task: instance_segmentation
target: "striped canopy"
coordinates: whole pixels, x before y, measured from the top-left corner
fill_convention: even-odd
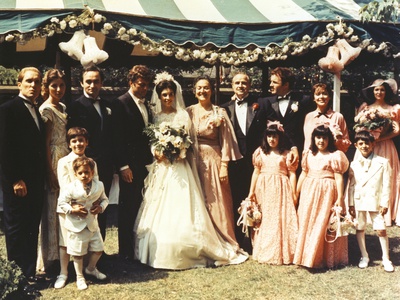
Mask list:
[[[325,30],[326,24],[336,22],[339,16],[345,22],[352,25],[362,39],[371,38],[378,42],[387,41],[399,46],[398,33],[393,24],[384,24],[389,30],[382,30],[381,25],[363,24],[359,22],[359,9],[370,1],[366,0],[0,0],[0,35],[17,30],[22,33],[31,31],[49,22],[53,16],[62,17],[72,13],[79,14],[86,5],[107,17],[107,21],[117,21],[128,28],[135,28],[142,31],[152,39],[160,41],[169,40],[180,45],[190,42],[196,45],[201,46],[212,44],[218,47],[225,47],[231,45],[240,48],[253,44],[263,48],[272,43],[281,44],[287,37],[297,41],[307,34],[313,38]]]

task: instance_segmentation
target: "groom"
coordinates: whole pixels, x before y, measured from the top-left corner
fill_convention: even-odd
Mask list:
[[[149,86],[153,78],[152,72],[145,65],[135,65],[129,72],[128,76],[129,88],[128,92],[118,98],[115,104],[116,108],[115,135],[117,139],[116,151],[117,167],[120,179],[120,189],[118,211],[118,230],[119,258],[132,261],[134,257],[134,244],[133,229],[136,217],[142,201],[142,192],[144,180],[147,175],[146,165],[151,163],[152,157],[147,136],[143,134],[143,130],[151,120],[151,115],[145,99]]]
[[[258,120],[264,131],[266,127],[267,120],[276,120],[283,124],[286,138],[286,147],[291,149],[294,159],[299,160],[304,146],[304,135],[303,131],[304,121],[306,114],[314,109],[314,104],[310,97],[303,96],[302,94],[292,91],[295,80],[295,78],[290,69],[281,67],[277,67],[271,71],[270,82],[270,90],[272,96],[264,98],[260,98],[258,102],[260,106],[260,110],[257,116]]]

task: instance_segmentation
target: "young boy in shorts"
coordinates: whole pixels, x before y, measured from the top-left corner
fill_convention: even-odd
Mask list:
[[[349,171],[349,185],[348,194],[350,215],[356,218],[358,224],[356,226],[356,236],[361,253],[361,257],[358,268],[368,268],[369,258],[366,248],[365,241],[365,232],[367,220],[367,213],[371,217],[373,229],[377,232],[382,250],[382,264],[386,272],[393,272],[394,268],[392,263],[389,258],[389,243],[386,231],[385,221],[383,216],[387,213],[391,191],[391,168],[387,159],[376,155],[373,151],[375,140],[373,136],[367,131],[361,131],[355,134],[355,146],[361,154],[361,157],[352,161]]]

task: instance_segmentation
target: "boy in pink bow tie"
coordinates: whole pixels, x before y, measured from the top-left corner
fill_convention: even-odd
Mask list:
[[[355,134],[355,146],[362,155],[361,159],[353,160],[350,166],[349,173],[349,187],[348,191],[349,207],[349,212],[352,217],[355,217],[358,223],[356,226],[356,236],[361,254],[361,258],[358,267],[363,269],[368,267],[369,259],[365,243],[365,230],[367,222],[367,212],[372,220],[373,229],[377,232],[383,253],[382,260],[383,267],[386,272],[393,272],[394,268],[392,263],[389,258],[389,243],[387,235],[385,222],[383,217],[387,212],[390,200],[391,182],[390,178],[391,174],[391,169],[388,160],[375,154],[373,151],[375,140],[373,136],[367,131],[361,131]]]

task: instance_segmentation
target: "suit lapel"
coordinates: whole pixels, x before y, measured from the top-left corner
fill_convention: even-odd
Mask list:
[[[143,119],[143,117],[139,109],[136,104],[134,99],[131,97],[129,93],[128,93],[126,98],[125,99],[127,106],[130,111],[135,117],[135,119],[139,120],[143,127],[145,127],[145,123]]]
[[[229,114],[228,114],[230,118],[232,124],[234,128],[236,128],[235,115],[235,100],[232,100],[227,107],[227,108],[229,112]]]
[[[364,186],[368,181],[371,178],[382,168],[382,164],[381,164],[375,160],[376,161],[371,161],[371,164],[368,170],[368,172],[366,172],[362,178],[361,182],[361,186]],[[357,162],[359,166],[359,168],[363,169],[360,162]],[[377,155],[375,154],[374,153],[373,158]],[[375,163],[372,163],[373,162]]]
[[[280,111],[279,107],[279,103],[277,99],[277,98],[276,94],[271,100],[271,104],[272,108],[275,110],[277,116],[279,116],[279,118],[283,118],[283,117]]]
[[[41,119],[41,116],[37,108],[35,106],[36,117],[38,118],[39,128],[38,127],[32,115],[29,110],[24,103],[22,99],[23,98],[18,97],[18,104],[21,110],[25,115],[25,120],[30,120],[27,122],[31,123],[31,127],[36,129],[38,133],[43,132],[44,128],[44,126]]]
[[[101,117],[94,106],[91,99],[89,99],[83,96],[80,100],[82,104],[86,107],[89,113],[89,117],[95,122],[97,123],[98,128],[101,128]],[[101,103],[100,106],[101,108]]]

